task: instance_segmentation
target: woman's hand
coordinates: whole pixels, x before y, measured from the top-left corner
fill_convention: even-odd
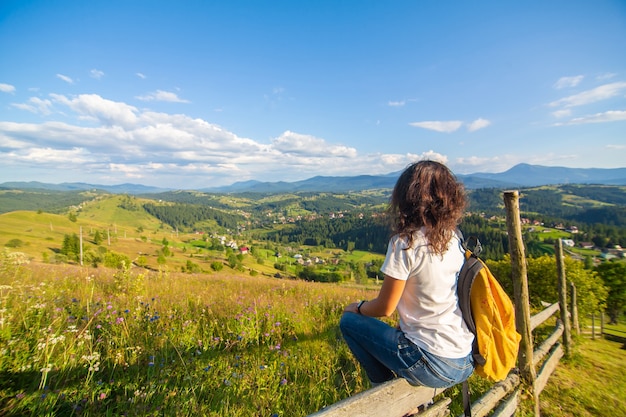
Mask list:
[[[350,304],[344,308],[344,313],[348,312],[355,313],[359,314],[357,307],[360,302],[355,302]]]

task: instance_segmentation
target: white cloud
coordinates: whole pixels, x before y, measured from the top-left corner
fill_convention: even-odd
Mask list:
[[[133,126],[137,121],[137,108],[121,102],[116,102],[102,98],[101,96],[94,94],[82,94],[72,98],[57,94],[49,94],[55,102],[66,105],[77,113],[83,118],[98,121],[106,125]]]
[[[244,138],[207,121],[182,115],[142,111],[130,105],[105,99],[97,95],[64,96],[51,94],[51,102],[57,106],[66,106],[69,111],[66,116],[75,115],[79,120],[88,117],[93,125],[83,126],[60,122],[30,123],[0,122],[0,156],[12,166],[51,167],[62,166],[65,173],[73,172],[96,182],[116,183],[140,179],[145,183],[171,188],[201,188],[257,178],[262,174],[265,181],[282,180],[295,181],[317,175],[354,175],[358,173],[385,174],[403,169],[408,163],[424,158],[446,161],[445,156],[431,151],[420,154],[358,154],[356,149],[313,136],[287,131],[267,145]]]
[[[424,121],[422,122],[417,122],[409,123],[409,125],[439,132],[448,133],[453,132],[457,130],[462,126],[463,122],[461,121]]]
[[[572,107],[580,106],[608,99],[618,95],[622,93],[622,91],[626,90],[626,82],[617,82],[613,83],[607,84],[595,88],[551,102],[548,106],[555,107],[563,106],[567,108]]]
[[[393,107],[401,107],[405,105],[406,103],[407,102],[403,100],[401,101],[390,101],[388,102],[388,106]]]
[[[146,77],[143,73],[137,72],[136,74],[139,78],[144,79],[146,79]]]
[[[162,101],[167,102],[186,103],[190,101],[179,98],[176,93],[163,91],[161,89],[143,96],[136,96],[137,99],[144,101]]]
[[[583,75],[580,75],[576,76],[561,77],[554,85],[555,90],[556,89],[560,89],[574,87],[576,86],[583,80],[584,76]]]
[[[479,118],[472,122],[467,126],[468,131],[473,132],[487,127],[491,125],[490,121],[485,119]]]
[[[596,77],[596,79],[600,81],[605,81],[613,78],[618,74],[614,73],[604,73],[606,74],[602,74]]]
[[[111,163],[109,165],[111,172],[118,172],[122,173],[124,177],[129,178],[133,178],[137,179],[142,178],[147,174],[155,170],[147,170],[146,166]],[[162,168],[162,164],[157,164],[156,169]]]
[[[572,119],[564,124],[572,125],[577,124],[600,123],[619,121],[623,121],[626,120],[626,111],[606,111],[608,112],[598,113],[582,117]]]
[[[63,149],[45,148],[34,147],[34,148],[29,147],[18,151],[10,152],[9,157],[14,162],[23,162],[34,163],[40,166],[43,165],[59,167],[70,166],[87,163],[93,161],[87,150],[80,148]]]
[[[9,84],[1,83],[0,84],[0,92],[9,93],[13,94],[16,90],[14,86]]]
[[[61,74],[56,74],[56,77],[68,83],[69,84],[74,84],[74,80],[71,78],[65,75]]]
[[[331,145],[324,140],[313,136],[300,134],[290,131],[286,131],[279,137],[272,141],[272,147],[277,150],[286,154],[295,154],[305,156],[323,156],[344,157],[351,158],[356,156],[357,152],[355,148],[338,145]]]
[[[626,145],[620,144],[617,145],[613,144],[611,145],[609,145],[605,146],[609,149],[616,150],[624,150],[626,149]]]
[[[559,110],[552,113],[552,115],[556,118],[561,118],[568,117],[571,115],[572,111],[569,109],[562,109],[564,110]]]
[[[76,123],[53,121],[34,123],[0,122],[0,157],[15,170],[64,168],[61,174],[71,181],[71,176],[97,183],[119,183],[133,180],[152,185],[175,188],[200,188],[229,184],[250,179],[296,181],[318,175],[354,176],[361,173],[384,174],[404,169],[409,163],[422,159],[431,159],[447,163],[447,156],[431,150],[408,153],[382,153],[360,154],[355,148],[314,136],[290,131],[285,132],[268,143],[262,143],[243,137],[205,120],[180,114],[171,114],[141,110],[125,103],[109,100],[93,93],[74,96],[51,94],[49,100],[31,100],[27,104],[65,110],[62,116],[70,121],[73,116]]]
[[[99,79],[100,79],[105,75],[103,71],[95,69],[93,69],[90,71],[90,75],[92,78]]]
[[[48,115],[52,113],[51,111],[52,103],[50,100],[45,99],[41,99],[37,97],[31,97],[27,103],[12,103],[11,106],[17,108],[28,111],[32,113],[39,114]]]

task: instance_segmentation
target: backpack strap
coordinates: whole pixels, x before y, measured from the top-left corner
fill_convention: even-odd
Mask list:
[[[469,383],[467,379],[462,383],[462,393],[463,401],[464,417],[471,417],[471,402],[469,388]]]
[[[486,363],[485,359],[480,353],[478,347],[478,340],[476,336],[476,325],[474,321],[471,309],[470,291],[472,287],[474,280],[478,273],[483,267],[482,263],[472,251],[466,249],[465,257],[466,259],[459,274],[457,285],[457,291],[459,304],[465,324],[475,337],[474,338],[472,349],[472,354],[475,364],[482,365]]]
[[[463,234],[459,228],[456,228],[456,233],[461,243],[462,248],[466,251],[470,251],[474,256],[478,257],[482,251],[482,244],[476,236],[471,236],[465,241]]]

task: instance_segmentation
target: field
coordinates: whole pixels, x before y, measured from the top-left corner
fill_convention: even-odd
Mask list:
[[[96,269],[42,264],[14,265],[4,258],[0,279],[0,348],[3,356],[0,371],[0,415],[136,415],[285,416],[305,415],[363,389],[366,383],[338,333],[337,324],[343,305],[360,298],[371,297],[371,292],[351,288],[250,276],[163,273],[148,274],[129,271],[108,272],[103,268]]]
[[[206,274],[156,273],[33,263],[18,265],[3,256],[0,268],[0,415],[97,416],[121,415],[134,416],[170,415],[239,416],[305,416],[325,406],[367,388],[369,384],[341,338],[337,325],[343,306],[353,300],[372,297],[376,292],[355,287],[229,274]],[[624,363],[626,353],[617,342],[580,339],[573,359],[564,362],[542,396],[542,407],[548,416],[612,416],[616,410],[626,411]],[[460,410],[457,388],[445,392],[454,398],[453,406]],[[610,385],[598,393],[597,386],[608,381]],[[529,406],[525,405],[520,415],[528,415]]]

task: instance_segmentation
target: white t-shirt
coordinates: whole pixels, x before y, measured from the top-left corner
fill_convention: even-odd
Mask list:
[[[413,343],[431,353],[446,358],[461,358],[470,354],[474,336],[468,329],[463,320],[456,292],[458,274],[464,261],[464,253],[460,240],[455,233],[446,252],[441,256],[432,252],[422,231],[415,233],[411,249],[407,249],[407,241],[396,235],[389,242],[386,258],[381,268],[382,272],[389,277],[408,281],[397,307],[400,319],[400,328]]]

